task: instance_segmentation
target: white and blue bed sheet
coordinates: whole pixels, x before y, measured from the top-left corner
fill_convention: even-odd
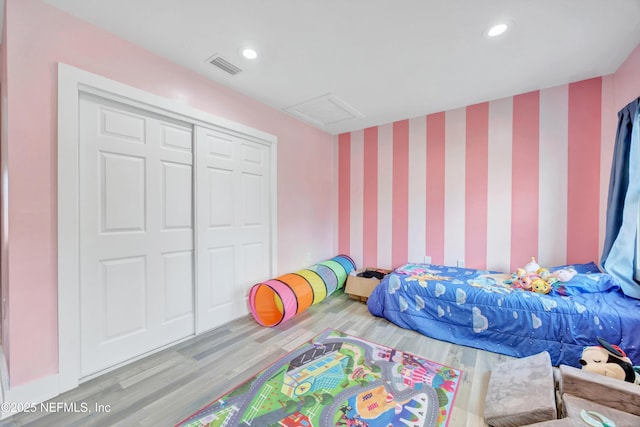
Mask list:
[[[563,364],[578,367],[581,353],[585,346],[597,345],[597,337],[601,337],[623,349],[634,364],[640,364],[640,300],[627,297],[621,292],[619,284],[612,276],[600,272],[594,263],[571,266],[578,272],[569,282],[556,283],[550,294],[540,294],[511,287],[508,283],[509,275],[488,271],[423,264],[408,264],[387,275],[374,290],[368,300],[368,309],[374,315],[385,318],[401,327],[414,330],[432,338],[516,357],[522,357],[548,350],[554,367]]]

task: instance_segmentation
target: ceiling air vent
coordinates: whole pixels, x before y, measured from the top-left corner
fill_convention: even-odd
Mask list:
[[[239,67],[233,64],[224,58],[218,55],[214,55],[213,57],[208,60],[209,63],[215,66],[231,75],[234,75],[242,71]]]

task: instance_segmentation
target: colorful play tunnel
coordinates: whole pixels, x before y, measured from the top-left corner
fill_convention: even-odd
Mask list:
[[[270,327],[277,325],[304,311],[310,306],[323,300],[337,290],[343,287],[350,272],[355,269],[355,262],[347,255],[339,255],[335,257],[294,273],[290,273],[254,285],[251,289],[249,295],[249,304],[252,315],[260,325]]]

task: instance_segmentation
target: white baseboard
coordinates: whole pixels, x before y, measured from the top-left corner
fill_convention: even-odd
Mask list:
[[[38,405],[60,394],[59,389],[59,381],[58,374],[54,374],[26,384],[15,387],[8,388],[3,390],[3,398],[2,410],[0,415],[0,419],[5,419],[17,413],[22,412],[31,405]],[[4,383],[4,373],[3,375],[3,385]]]

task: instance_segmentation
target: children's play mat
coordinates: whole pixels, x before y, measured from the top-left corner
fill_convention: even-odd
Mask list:
[[[180,427],[269,426],[315,426],[402,427],[446,426],[459,382],[461,371],[403,352],[333,330],[328,329],[312,340],[302,345],[235,389],[211,403],[180,423]]]

